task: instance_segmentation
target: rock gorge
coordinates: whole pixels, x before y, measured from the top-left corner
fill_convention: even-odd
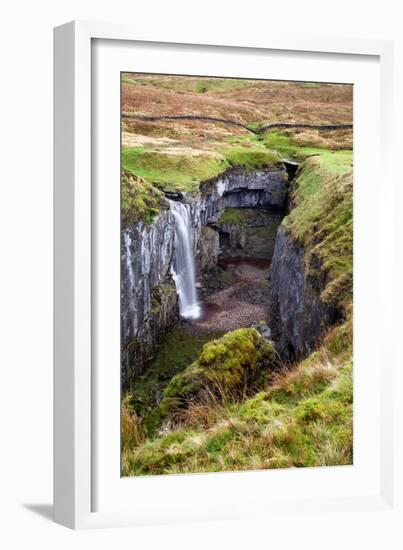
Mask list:
[[[217,177],[202,183],[198,193],[167,193],[166,203],[151,224],[139,221],[122,230],[121,298],[122,320],[122,385],[127,385],[132,377],[141,373],[154,355],[162,333],[177,324],[180,316],[178,298],[178,281],[175,287],[175,233],[178,229],[178,209],[187,216],[186,229],[189,233],[189,250],[179,250],[176,256],[193,255],[198,276],[216,267],[219,257],[238,256],[272,260],[270,272],[272,295],[272,305],[277,312],[275,332],[278,339],[276,343],[281,354],[287,358],[304,356],[312,350],[324,328],[342,317],[342,309],[331,303],[324,303],[321,297],[325,284],[323,274],[312,278],[305,263],[303,246],[295,240],[281,223],[289,206],[288,198],[297,166],[292,164],[274,169],[247,171],[239,168],[229,170]],[[190,265],[182,265],[183,275],[192,277]]]
[[[352,86],[325,83],[250,80],[122,73],[121,117],[121,254],[122,312],[121,472],[123,476],[212,472],[352,464],[353,460],[353,261],[353,214],[352,210],[353,178]]]
[[[131,376],[141,373],[154,352],[160,333],[177,322],[179,314],[178,300],[172,275],[175,235],[175,217],[172,206],[176,202],[184,204],[189,211],[192,252],[195,256],[198,273],[211,269],[217,264],[221,244],[241,253],[246,244],[239,232],[239,224],[221,223],[219,218],[228,209],[254,209],[265,218],[258,226],[274,225],[274,235],[283,216],[289,183],[286,167],[282,166],[278,169],[247,171],[238,168],[229,170],[219,176],[201,184],[199,193],[167,193],[167,204],[149,225],[142,220],[122,229],[121,258],[121,335],[123,347],[123,369],[122,384],[126,385]]]

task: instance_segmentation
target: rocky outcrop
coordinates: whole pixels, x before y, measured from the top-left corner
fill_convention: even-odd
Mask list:
[[[162,211],[152,224],[146,224],[142,221],[134,224],[122,232],[121,253],[121,276],[122,340],[126,341],[134,336],[150,310],[152,297],[152,290],[159,283],[165,280],[169,272],[173,253],[174,235],[174,219],[171,211]]]
[[[123,350],[128,350],[133,339],[139,337],[139,331],[142,330],[142,339],[150,343],[153,339],[155,321],[150,319],[150,312],[152,307],[153,291],[157,285],[170,282],[170,270],[173,252],[174,236],[174,219],[171,211],[162,211],[150,225],[141,221],[122,231],[121,242],[121,338]],[[164,304],[162,316],[164,320],[163,325],[168,326],[170,318],[173,323],[177,315],[177,299],[175,293],[170,301]],[[140,360],[140,366],[135,368],[128,363],[133,354],[124,353],[122,359],[124,369],[139,370],[144,361]],[[146,335],[147,327],[151,327],[151,335]],[[154,315],[155,319],[159,317]]]
[[[237,390],[246,392],[248,388],[256,387],[257,381],[269,380],[276,366],[276,352],[272,342],[267,338],[261,335],[259,331],[254,328],[240,328],[224,335],[204,345],[198,358],[183,371],[173,377],[164,391],[162,400],[158,409],[153,413],[155,422],[180,409],[186,408],[194,399],[200,397],[204,392],[208,395],[217,394],[218,399]]]
[[[179,314],[178,299],[175,285],[171,277],[167,276],[166,280],[162,283],[157,284],[152,291],[151,307],[144,318],[137,331],[136,336],[129,339],[126,345],[122,349],[122,384],[124,387],[128,385],[133,376],[141,374],[147,365],[152,359],[156,349],[160,341],[161,334],[176,324],[179,318]]]
[[[290,357],[299,357],[311,353],[324,329],[339,320],[343,314],[342,310],[337,306],[321,301],[321,294],[325,286],[324,275],[316,265],[314,270],[310,273],[309,266],[305,265],[304,251],[302,247],[298,245],[284,227],[280,227],[277,235],[271,270],[271,278],[273,301],[277,309],[279,325],[278,329],[280,342],[278,348],[283,355]]]
[[[271,259],[273,254],[277,231],[280,224],[284,216],[283,209],[267,208],[251,209],[243,208],[241,209],[235,209],[225,210],[223,214],[216,225],[219,231],[221,252],[222,256],[238,256]]]
[[[217,178],[204,183],[201,187],[200,208],[200,217],[202,226],[217,222],[222,211],[227,208],[239,208],[272,207],[283,208],[288,190],[288,175],[286,169],[266,171],[262,170],[250,172],[235,169],[226,172]]]
[[[217,265],[219,253],[219,234],[217,230],[207,226],[202,226],[200,236],[198,243],[197,254],[197,266],[199,272],[206,272],[211,270]]]
[[[156,348],[161,334],[176,322],[178,315],[178,300],[175,292],[164,292],[159,303],[152,300],[159,288],[172,289],[171,268],[174,246],[175,220],[171,210],[163,210],[151,223],[137,222],[122,231],[121,252],[121,328],[123,385],[127,383],[133,375],[141,373]],[[219,252],[219,237],[217,231],[212,227],[226,208],[283,207],[288,189],[288,177],[285,168],[273,171],[263,170],[248,172],[238,169],[232,169],[214,179],[202,184],[198,195],[182,194],[169,197],[173,200],[180,200],[190,205],[192,241],[193,250],[200,271],[207,271],[216,265]]]
[[[193,223],[193,242],[199,270],[208,270],[216,265],[221,244],[217,234],[204,228],[210,227],[220,230],[220,225],[218,221],[223,211],[228,208],[248,208],[271,209],[272,215],[270,221],[258,222],[256,226],[257,230],[253,232],[252,223],[247,232],[249,233],[246,240],[252,247],[251,255],[253,256],[253,249],[257,251],[257,257],[264,257],[267,250],[270,258],[273,252],[275,232],[282,217],[282,210],[285,204],[288,188],[288,174],[286,169],[272,170],[261,170],[250,172],[238,168],[229,170],[214,179],[205,182],[200,186],[200,196],[181,194],[176,194],[175,200],[180,200],[190,203]],[[243,237],[239,233],[239,228],[233,228],[233,233],[239,235],[238,243],[242,243]],[[273,235],[269,236],[274,222],[275,228]],[[229,232],[224,230],[221,234],[226,242],[225,234]],[[268,228],[263,230],[265,223]]]

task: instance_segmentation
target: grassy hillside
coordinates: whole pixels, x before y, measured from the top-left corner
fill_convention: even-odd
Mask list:
[[[162,428],[159,436],[148,438],[143,435],[135,414],[123,402],[123,415],[127,422],[123,426],[122,455],[122,475],[157,474],[274,468],[352,464],[352,402],[351,331],[338,327],[328,333],[320,349],[284,374],[276,376],[272,382],[249,398],[244,399],[224,397],[213,393],[206,395],[201,399],[189,402],[187,407]],[[134,449],[132,432],[139,434]]]
[[[352,123],[352,86],[322,83],[315,83],[208,78],[134,74],[123,74],[122,83],[122,112],[153,115],[196,114],[226,118],[232,118],[246,124],[273,122],[280,120],[284,122],[334,123]],[[196,123],[186,127],[196,129],[193,139],[202,131],[210,132],[210,127],[200,126]],[[178,132],[183,125],[172,122],[168,126]],[[144,127],[140,122],[128,123],[138,130]],[[149,129],[150,134],[157,134],[160,124]]]
[[[167,191],[197,191],[200,182],[215,176],[232,166],[241,166],[249,170],[263,166],[281,167],[279,155],[294,157],[294,153],[306,155],[316,154],[319,148],[324,155],[335,149],[343,156],[342,148],[351,147],[352,130],[338,130],[322,132],[317,130],[281,131],[272,131],[263,136],[257,136],[240,127],[221,123],[196,120],[166,120],[146,121],[122,118],[122,166],[128,171]],[[317,124],[352,124],[352,87],[317,83],[276,82],[233,79],[182,77],[125,73],[122,78],[122,113],[141,115],[196,115],[231,119],[250,126],[259,127],[268,122],[293,122]],[[334,157],[335,166],[339,165],[339,156]],[[302,151],[309,144],[309,150]]]

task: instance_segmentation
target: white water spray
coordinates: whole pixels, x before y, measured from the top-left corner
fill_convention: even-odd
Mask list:
[[[171,209],[175,219],[175,232],[174,251],[171,271],[176,287],[179,298],[180,313],[183,318],[196,319],[201,315],[201,310],[197,300],[194,257],[192,243],[192,223],[190,209],[190,205],[175,201],[169,201]]]

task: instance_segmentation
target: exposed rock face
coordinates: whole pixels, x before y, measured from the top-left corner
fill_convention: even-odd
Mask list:
[[[152,224],[147,225],[143,222],[136,223],[122,232],[121,243],[121,336],[123,349],[127,348],[132,339],[139,336],[139,331],[142,330],[142,338],[151,344],[156,331],[152,329],[155,324],[150,318],[150,312],[152,305],[153,290],[158,284],[170,282],[170,268],[173,254],[174,232],[174,219],[171,211],[162,211]],[[175,321],[177,314],[177,299],[175,293],[170,301],[163,304],[164,310],[161,314],[162,324],[166,326]],[[128,367],[129,354],[124,354],[123,361],[124,366]],[[145,327],[150,327],[151,334],[147,337]],[[160,317],[153,312],[155,319]],[[139,366],[140,371],[143,360]]]
[[[271,257],[274,249],[275,235],[278,226],[283,216],[282,212],[288,191],[288,175],[286,170],[245,172],[238,169],[229,171],[215,179],[204,183],[201,187],[201,198],[191,199],[193,205],[196,235],[194,241],[200,240],[198,247],[199,265],[201,270],[210,269],[216,265],[220,245],[226,254],[233,255],[241,250],[243,255],[259,257]],[[235,224],[220,224],[219,219],[223,211],[228,208],[259,209],[257,222],[250,221],[245,228]],[[208,225],[219,230],[220,238],[218,243],[218,236],[210,232],[205,232],[200,229]],[[262,209],[266,209],[266,215],[261,213]],[[209,260],[207,255],[211,253]]]
[[[237,209],[233,212],[240,217],[235,223],[226,223],[232,219],[228,219],[225,215],[221,217],[217,224],[220,235],[220,245],[223,256],[235,256],[240,255],[246,257],[272,259],[276,236],[278,228],[284,216],[283,211],[277,208],[260,208],[258,209]]]
[[[216,266],[217,264],[219,252],[219,234],[217,230],[207,226],[202,226],[198,246],[197,254],[198,268],[199,272],[205,272],[210,270]]]
[[[294,242],[284,228],[280,226],[277,236],[271,270],[271,276],[273,300],[277,307],[279,317],[280,351],[289,356],[300,356],[311,353],[324,328],[336,322],[342,315],[342,311],[334,305],[322,303],[320,296],[325,285],[324,276],[311,276],[304,260],[304,250]]]
[[[135,337],[130,339],[127,346],[123,349],[122,363],[125,368],[122,371],[122,383],[125,387],[133,376],[141,374],[148,363],[153,357],[157,346],[159,343],[161,333],[175,325],[179,318],[178,298],[176,292],[175,284],[168,275],[167,279],[164,283],[160,283],[153,288],[152,296],[151,307],[138,329]]]
[[[225,208],[246,208],[265,207],[269,206],[283,208],[288,188],[288,172],[284,169],[275,171],[258,171],[252,172],[230,171],[211,181],[206,183],[201,187],[200,216],[202,225],[217,222],[220,214]]]
[[[143,222],[136,223],[122,232],[121,256],[122,328],[122,338],[124,342],[134,336],[147,315],[151,305],[152,289],[167,277],[170,269],[173,251],[174,235],[174,219],[171,211],[162,211],[152,224],[147,225]]]

